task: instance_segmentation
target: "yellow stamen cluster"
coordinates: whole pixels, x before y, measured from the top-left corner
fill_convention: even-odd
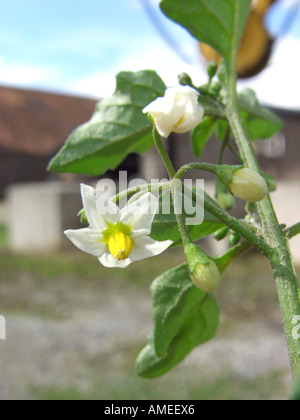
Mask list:
[[[132,250],[133,245],[133,241],[129,235],[126,235],[122,232],[117,232],[115,233],[110,235],[108,239],[108,247],[111,254],[119,261],[124,260],[128,258]]]

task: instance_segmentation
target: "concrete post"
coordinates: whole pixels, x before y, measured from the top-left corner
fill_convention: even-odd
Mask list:
[[[82,208],[79,183],[49,182],[44,183],[33,183],[12,185],[7,192],[7,197],[9,213],[9,227],[10,245],[12,250],[22,252],[47,252],[56,250],[69,243],[63,234],[64,229],[80,228],[79,218],[76,216],[78,211]]]

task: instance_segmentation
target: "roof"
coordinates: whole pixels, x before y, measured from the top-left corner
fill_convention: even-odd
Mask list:
[[[64,143],[66,139],[74,128],[91,118],[97,101],[58,94],[18,89],[0,86],[0,153],[26,154],[40,156],[48,156],[55,153]]]

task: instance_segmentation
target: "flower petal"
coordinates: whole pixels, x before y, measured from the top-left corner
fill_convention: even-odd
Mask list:
[[[90,225],[93,229],[98,229],[103,230],[106,226],[105,222],[102,216],[98,214],[96,206],[97,194],[96,190],[93,188],[87,185],[83,184],[81,184],[81,194],[84,208],[87,219]]]
[[[105,244],[101,240],[101,232],[99,231],[88,228],[73,230],[68,230],[64,232],[70,241],[78,248],[84,252],[98,257],[102,256],[106,248]]]
[[[98,197],[96,201],[96,206],[98,214],[100,214],[106,222],[112,224],[116,224],[120,219],[120,210],[118,206],[111,200],[107,198],[105,194],[103,194]]]
[[[158,132],[162,137],[167,138],[168,138],[171,133],[179,120],[180,120],[181,116],[181,110],[180,110],[174,109],[171,114],[159,113],[161,114],[151,114],[153,118]]]
[[[142,112],[146,114],[159,113],[163,112],[163,113],[167,114],[171,112],[173,107],[174,101],[174,100],[172,95],[166,96],[166,95],[163,97],[159,97],[144,108]]]
[[[146,193],[141,197],[137,200],[125,206],[120,212],[120,221],[126,225],[131,226],[133,234],[137,233],[142,234],[150,234],[153,220],[156,213],[158,209],[158,199],[151,193]]]
[[[138,235],[132,237],[133,243],[133,248],[129,258],[133,261],[137,261],[158,255],[163,252],[173,244],[173,241],[168,240],[160,242],[156,241],[149,237],[145,235]]]
[[[179,133],[190,131],[198,125],[202,120],[204,111],[198,103],[198,98],[199,94],[195,89],[188,86],[178,86],[180,87],[168,88],[165,92],[165,96],[157,99],[144,108],[143,112],[150,114],[160,135],[164,137],[168,137],[172,131]]]
[[[174,132],[179,133],[184,133],[192,130],[202,121],[204,113],[204,111],[201,107],[197,107],[195,108],[190,110],[187,108],[185,116],[182,123],[177,127],[174,130]]]
[[[131,259],[129,258],[120,261],[115,258],[110,252],[105,252],[99,259],[100,263],[104,266],[108,268],[125,268],[132,263]]]

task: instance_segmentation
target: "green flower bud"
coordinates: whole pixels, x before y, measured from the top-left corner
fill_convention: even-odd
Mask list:
[[[183,85],[184,86],[189,86],[194,87],[191,77],[186,73],[184,72],[185,73],[181,73],[178,77],[179,84]]]
[[[226,210],[230,210],[234,207],[235,203],[235,200],[233,196],[228,192],[221,192],[217,194],[216,200],[217,202],[222,209]]]
[[[219,241],[225,238],[229,231],[229,228],[226,226],[225,226],[221,228],[214,233],[213,236],[217,241]]]
[[[268,193],[268,187],[266,182],[264,178],[258,173],[248,168],[240,168],[233,172],[232,177],[232,182],[228,185],[229,189],[234,196],[243,200],[251,202],[256,202],[260,201],[265,198]]]
[[[217,290],[220,284],[221,276],[220,278],[220,273],[214,261],[210,259],[210,264],[206,265],[200,263],[196,266],[193,274],[191,274],[191,278],[195,286],[201,290],[207,293],[211,293]]]
[[[218,96],[222,88],[222,86],[220,82],[218,81],[212,81],[210,85],[209,92],[210,93],[215,96]]]
[[[209,84],[204,84],[200,86],[199,89],[200,94],[207,95],[209,92],[209,86],[210,88]]]
[[[212,80],[212,79],[216,74],[218,67],[216,63],[214,62],[210,62],[209,64],[208,62],[207,69],[207,73],[209,77],[210,80]]]
[[[237,232],[231,230],[230,233],[228,240],[229,245],[234,246],[238,244],[241,238],[241,234],[240,236]]]
[[[207,293],[212,293],[219,287],[221,279],[220,273],[214,261],[204,253],[204,251],[196,245],[191,243],[185,246],[185,253],[187,260],[190,272],[191,278],[196,287],[203,291]]]
[[[272,192],[276,191],[277,187],[276,181],[274,179],[271,175],[264,172],[261,172],[261,174],[264,178],[268,186],[269,192]]]
[[[224,62],[222,62],[219,67],[217,76],[219,80],[223,86],[226,86],[227,80],[227,73],[226,68]]]

